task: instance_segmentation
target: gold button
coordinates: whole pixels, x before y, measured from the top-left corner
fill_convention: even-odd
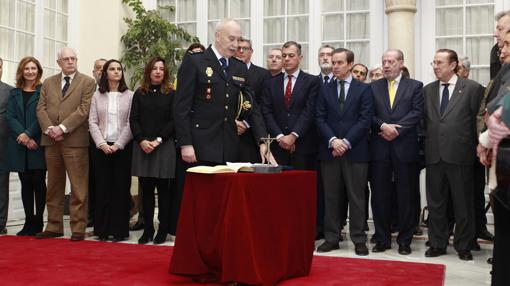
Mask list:
[[[199,126],[199,124],[196,124],[196,128],[200,127]]]
[[[228,93],[225,95],[227,99],[228,97],[229,99],[229,94]]]
[[[225,106],[225,109],[228,110],[228,106]]]

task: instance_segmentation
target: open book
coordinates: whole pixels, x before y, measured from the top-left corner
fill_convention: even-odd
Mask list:
[[[255,164],[242,162],[238,163],[227,162],[227,165],[207,166],[198,166],[192,167],[187,169],[187,172],[198,173],[209,174],[226,173],[249,172],[254,172],[254,166],[258,164]]]

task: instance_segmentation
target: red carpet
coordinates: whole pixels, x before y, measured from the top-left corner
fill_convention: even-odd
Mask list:
[[[0,285],[184,285],[194,285],[189,278],[167,275],[172,248],[163,246],[149,246],[88,241],[75,243],[65,239],[53,239],[39,240],[32,238],[9,236],[0,236]],[[410,263],[393,261],[373,260],[315,256],[313,262],[312,270],[309,276],[285,281],[279,284],[283,286],[341,285],[443,285],[445,266],[436,264]]]

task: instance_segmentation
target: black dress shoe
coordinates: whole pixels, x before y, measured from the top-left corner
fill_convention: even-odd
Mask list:
[[[391,249],[391,246],[386,246],[381,244],[377,244],[372,248],[372,252],[375,253],[383,252],[389,249]]]
[[[492,235],[487,229],[484,229],[479,231],[477,237],[481,239],[489,241],[493,241],[494,239],[493,233]]]
[[[487,259],[487,263],[492,265],[493,263],[493,258],[491,257]]]
[[[120,237],[114,236],[112,240],[112,242],[121,242],[126,240],[126,238],[124,237]]]
[[[329,252],[333,250],[339,249],[340,248],[338,243],[334,243],[326,241],[325,241],[317,248],[317,252],[322,253]]]
[[[398,252],[399,254],[404,255],[408,255],[412,253],[412,251],[409,245],[399,245]]]
[[[128,229],[131,231],[136,231],[144,229],[144,223],[138,221]]]
[[[471,249],[471,250],[475,251],[479,251],[481,250],[481,246],[480,245],[477,241],[473,241],[473,243]]]
[[[71,236],[70,241],[76,242],[79,241],[83,241],[85,239],[85,235],[82,233],[73,233]]]
[[[361,256],[365,256],[369,254],[368,248],[367,247],[365,243],[355,243],[355,254]]]
[[[151,241],[153,240],[153,233],[149,233],[145,231],[144,232],[140,238],[139,237],[138,244],[146,244]]]
[[[459,259],[466,261],[470,261],[474,259],[473,258],[471,251],[470,251],[462,250],[464,251],[459,251],[458,254]]]
[[[6,235],[7,233],[7,229],[4,227],[0,227],[0,235]]]
[[[42,231],[44,232],[40,232],[35,235],[37,239],[42,239],[53,238],[62,237],[63,235],[63,233],[57,233],[49,231]]]
[[[35,234],[30,232],[31,225],[27,222],[26,222],[23,227],[16,235],[19,236],[28,236],[33,235]]]
[[[437,257],[446,254],[446,249],[432,247],[428,247],[430,248],[426,250],[425,255],[427,257]]]
[[[108,240],[108,236],[98,236],[98,240],[104,242],[106,242]]]
[[[154,244],[161,244],[165,242],[166,241],[167,233],[165,232],[161,232],[159,230],[154,239]]]

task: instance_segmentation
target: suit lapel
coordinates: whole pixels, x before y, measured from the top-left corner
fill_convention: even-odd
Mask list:
[[[427,100],[429,101],[431,107],[432,106],[433,107],[432,110],[434,110],[435,116],[438,118],[440,118],[440,105],[439,96],[440,98],[439,89],[439,81],[436,80],[431,86],[431,88],[433,91],[431,95]]]
[[[391,108],[392,112],[394,110],[403,94],[405,94],[406,88],[408,87],[406,79],[402,76],[396,93],[393,105]],[[389,101],[389,94],[388,96],[388,103]]]
[[[445,111],[444,112],[442,116],[443,117],[445,117],[455,106],[461,99],[464,93],[463,88],[464,90],[465,82],[459,77],[455,86],[455,88],[451,96]]]
[[[379,91],[377,96],[382,96],[383,103],[389,114],[390,112],[391,114],[391,109],[389,97],[388,85],[388,81],[385,79],[381,79],[379,84],[377,86]]]

